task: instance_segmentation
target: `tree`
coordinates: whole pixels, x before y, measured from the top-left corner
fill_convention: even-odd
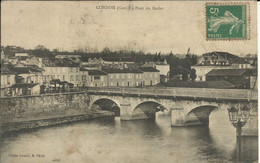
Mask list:
[[[45,51],[48,50],[45,46],[41,45],[37,45],[35,48],[35,50]]]
[[[192,55],[191,59],[192,65],[198,64],[197,63],[197,55]]]
[[[191,72],[190,77],[192,81],[195,81],[196,77],[197,77],[196,72],[196,70],[195,69],[191,69]]]
[[[182,74],[182,79],[183,81],[187,81],[188,80],[188,76],[187,72],[184,71]]]
[[[109,54],[111,52],[109,48],[108,47],[104,47],[102,51],[102,53],[107,54]]]
[[[158,61],[158,57],[157,53],[156,53],[153,59],[153,62],[157,62]]]

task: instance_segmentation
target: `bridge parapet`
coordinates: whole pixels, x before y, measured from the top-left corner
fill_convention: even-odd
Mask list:
[[[101,93],[121,94],[132,95],[138,95],[159,96],[179,97],[192,98],[199,98],[227,100],[242,100],[257,101],[258,99],[258,95],[256,90],[244,89],[222,89],[200,88],[191,88],[169,87],[165,88],[149,87],[140,87],[142,88],[130,87],[91,87],[86,91],[88,92]]]

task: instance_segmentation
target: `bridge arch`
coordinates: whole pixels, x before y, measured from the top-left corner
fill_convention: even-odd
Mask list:
[[[168,109],[163,105],[159,102],[157,101],[145,101],[143,102],[142,102],[138,104],[133,108],[132,115],[132,119],[155,119],[155,116],[156,112],[163,111],[168,111]]]
[[[202,106],[198,106],[189,111],[187,115],[186,113],[185,120],[185,125],[207,125],[208,127],[209,123],[209,117],[211,113],[213,110],[218,108],[218,106],[212,105],[200,105]]]
[[[119,103],[115,100],[108,98],[101,98],[94,100],[90,105],[90,109],[99,109],[104,110],[111,111],[115,113],[115,116],[120,116],[120,112],[121,114],[120,110],[121,110]]]

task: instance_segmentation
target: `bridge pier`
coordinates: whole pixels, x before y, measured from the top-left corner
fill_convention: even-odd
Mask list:
[[[123,120],[132,120],[132,112],[131,105],[125,104],[120,104],[120,119]]]
[[[185,124],[185,116],[184,109],[182,108],[172,108],[171,111],[171,126],[184,126]]]

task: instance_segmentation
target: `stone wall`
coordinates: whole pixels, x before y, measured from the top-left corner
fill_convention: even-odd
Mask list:
[[[7,98],[1,98],[0,119],[0,121],[4,122],[8,120],[23,118],[25,118],[25,117],[29,119],[34,117],[47,115],[64,114],[64,115],[69,114],[71,114],[66,111],[71,110],[73,110],[79,113],[84,113],[88,108],[89,102],[89,98],[86,92],[76,92],[71,93],[64,93],[50,94],[46,94],[34,96],[27,96]]]

